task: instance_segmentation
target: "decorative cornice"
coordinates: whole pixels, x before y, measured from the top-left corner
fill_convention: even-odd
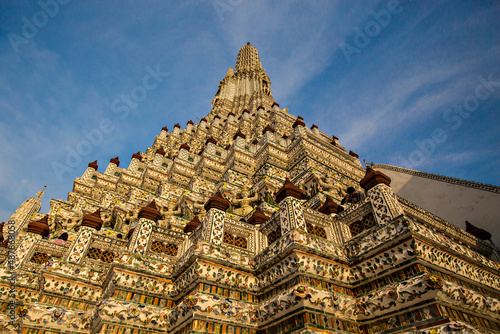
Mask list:
[[[252,225],[258,225],[263,223],[269,218],[260,208],[258,206],[252,215],[246,222]]]
[[[162,147],[161,147],[156,150],[156,154],[161,154],[159,155],[164,156],[166,152],[164,151]]]
[[[92,168],[96,170],[97,172],[98,167],[97,160],[94,161],[89,163],[88,166],[90,168]]]
[[[413,210],[415,214],[419,214],[426,217],[426,219],[421,221],[426,225],[442,233],[446,233],[448,235],[453,235],[453,238],[466,244],[482,253],[491,253],[492,250],[490,245],[447,221],[431,213],[417,205],[409,201],[398,195],[396,195],[399,203],[407,207],[407,209],[403,208],[405,211],[409,210],[409,211]]]
[[[119,157],[119,156],[114,157],[116,158],[111,158],[110,161],[110,163],[112,163],[116,165],[118,168],[120,164]]]
[[[137,152],[132,155],[132,159],[138,159],[140,162],[142,159],[142,157],[139,150],[138,152]]]
[[[187,223],[183,230],[186,234],[194,231],[201,223],[197,215],[191,220],[191,221]]]
[[[360,180],[360,186],[366,191],[367,191],[372,188],[376,185],[381,183],[390,186],[391,179],[386,175],[382,172],[373,170],[369,165],[366,169],[366,173],[364,177]]]
[[[143,218],[157,222],[160,217],[161,217],[161,213],[157,210],[156,204],[154,198],[149,205],[145,207],[141,208],[140,213],[139,211],[138,219]]]
[[[491,185],[472,181],[439,175],[410,169],[391,165],[385,164],[372,164],[371,167],[374,168],[381,168],[398,172],[430,179],[456,185],[473,188],[477,189],[496,193],[500,193],[500,186]]]
[[[326,198],[325,203],[317,210],[320,212],[324,214],[329,215],[333,213],[337,214],[340,206],[331,199],[329,195],[327,195]]]
[[[227,210],[229,206],[229,202],[225,199],[223,197],[219,190],[205,203],[204,207],[206,211],[208,211],[213,208],[223,211]]]
[[[269,125],[268,125],[263,129],[262,133],[263,135],[267,132],[269,131],[269,132],[273,133],[276,131]]]
[[[28,224],[27,232],[36,234],[40,235],[44,237],[48,237],[49,235],[48,215],[45,215],[44,217],[37,221],[33,221]]]
[[[299,115],[292,126],[292,128],[294,128],[298,126],[304,126],[305,128],[305,124],[302,117],[300,116]]]
[[[282,187],[280,188],[276,194],[276,201],[278,204],[284,199],[287,197],[292,197],[298,199],[302,199],[302,190],[294,185],[289,179],[290,178],[286,178],[284,183]]]
[[[207,145],[208,143],[217,144],[217,140],[211,137],[207,139],[205,144]]]
[[[237,139],[235,138],[240,137],[244,139],[247,137],[238,129],[238,131],[236,133],[233,137],[233,139]]]
[[[100,209],[99,209],[94,212],[95,213],[85,215],[82,220],[82,222],[81,226],[84,226],[96,229],[98,232],[101,228],[103,223],[103,221],[100,216]]]

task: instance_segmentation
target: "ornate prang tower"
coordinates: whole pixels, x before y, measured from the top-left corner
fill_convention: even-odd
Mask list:
[[[481,239],[489,234],[473,226],[466,232],[396,195],[391,188],[391,179],[381,172],[362,167],[357,154],[342,147],[337,137],[326,135],[314,124],[308,129],[302,117],[292,115],[276,103],[271,94],[271,81],[263,69],[256,48],[248,43],[238,53],[234,73],[231,67],[220,82],[210,113],[198,123],[188,121],[184,129],[176,123],[171,132],[164,126],[150,148],[133,154],[128,165],[120,167],[120,157],[113,157],[101,173],[97,161],[91,162],[82,177],[76,178],[67,200],[51,200],[49,214],[40,214],[40,198],[29,199],[12,218],[19,233],[14,243],[7,242],[5,227],[0,242],[0,326],[1,333],[131,333],[229,333],[240,334],[275,333],[478,333],[500,332],[500,265],[489,258],[493,251],[492,243]],[[349,186],[366,196],[355,203],[340,205]]]

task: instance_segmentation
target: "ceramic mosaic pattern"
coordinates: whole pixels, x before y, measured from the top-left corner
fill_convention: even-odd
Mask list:
[[[13,267],[13,269],[19,268],[20,265],[24,263],[27,259],[28,255],[32,252],[30,252],[35,245],[37,240],[41,239],[42,238],[38,235],[29,234],[19,245],[15,251],[15,261]]]
[[[168,316],[170,312],[162,308],[147,306],[136,303],[132,303],[114,300],[104,300],[97,305],[100,318],[104,321],[108,321],[112,323],[125,323],[132,326],[141,326],[139,328],[159,330],[163,329],[167,324]]]
[[[474,251],[470,248],[464,245],[454,242],[452,238],[437,232],[423,225],[413,221],[410,226],[413,232],[418,234],[435,243],[441,244],[445,248],[443,249],[448,249],[458,253],[466,257],[471,261],[480,263],[481,265],[486,266],[493,270],[500,271],[500,264],[487,258],[479,253]]]
[[[437,296],[439,299],[456,306],[474,311],[494,317],[498,317],[500,314],[500,300],[496,298],[487,297],[482,294],[470,289],[465,288],[460,285],[451,282],[445,281]]]
[[[172,273],[173,267],[173,263],[167,263],[167,262],[139,255],[140,254],[131,253],[124,251],[116,256],[114,262],[124,267],[129,268],[136,270],[145,270],[156,273],[163,274],[168,274]]]
[[[290,231],[291,227],[289,204],[284,200],[280,205],[279,213],[281,229],[281,234],[285,234]]]
[[[91,266],[88,266],[83,263],[76,264],[67,262],[62,260],[56,259],[45,265],[44,270],[57,276],[62,277],[70,278],[92,284],[96,284],[101,285],[103,284],[107,274],[107,269],[105,266],[96,264],[95,263]]]
[[[291,205],[291,210],[293,210],[294,220],[296,228],[302,231],[306,231],[306,225],[304,216],[303,209],[300,202],[296,200],[291,200],[288,205]]]
[[[209,239],[211,243],[218,244],[218,245],[222,244],[224,229],[224,225],[225,215],[222,211],[218,210],[214,210],[213,213],[210,218],[211,218],[211,229]]]
[[[443,268],[445,268],[459,275],[473,279],[482,284],[487,285],[496,289],[500,289],[500,280],[498,274],[489,272],[482,269],[476,265],[472,265],[468,261],[464,261],[452,255],[448,252],[434,247],[422,242],[415,242],[415,250],[419,256],[429,262],[437,265]]]
[[[89,227],[81,227],[77,237],[71,249],[68,254],[68,262],[77,263],[81,262],[81,261],[86,254],[90,245],[92,238],[92,236],[95,230]]]
[[[391,211],[389,204],[390,202],[387,197],[388,197],[383,185],[377,185],[368,191],[368,197],[372,204],[374,216],[378,224],[384,224],[390,222],[394,217],[394,211]]]
[[[136,234],[134,230],[134,235],[131,244],[130,248],[129,248],[131,252],[135,252],[139,254],[144,254],[148,248],[148,244],[152,233],[153,227],[153,222],[145,219],[141,219],[137,228],[138,230]]]
[[[348,241],[345,246],[346,252],[345,250],[346,255],[354,257],[360,256],[389,242],[399,236],[410,232],[413,222],[409,219],[405,218],[401,218],[384,225],[381,228],[370,230],[370,233],[361,233]]]
[[[73,282],[50,275],[44,275],[42,284],[43,286],[43,290],[49,293],[51,292],[60,294],[64,294],[65,296],[89,300],[90,301],[98,301],[101,297],[101,288],[95,286]]]
[[[24,326],[36,328],[48,328],[65,332],[74,333],[91,333],[91,318],[92,314],[89,312],[78,312],[54,307],[38,305],[27,306],[23,311],[22,322]]]

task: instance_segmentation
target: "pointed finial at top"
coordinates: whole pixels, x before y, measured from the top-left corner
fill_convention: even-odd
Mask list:
[[[40,191],[36,193],[37,198],[40,198],[44,196],[44,192],[46,187],[47,189],[47,185],[44,185],[44,188]]]

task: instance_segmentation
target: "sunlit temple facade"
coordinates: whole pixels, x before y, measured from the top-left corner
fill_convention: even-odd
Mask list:
[[[500,264],[491,257],[495,250],[486,232],[471,225],[466,232],[394,193],[389,176],[371,167],[362,165],[357,154],[342,147],[337,137],[325,134],[315,125],[307,128],[301,116],[293,116],[272,98],[271,81],[262,67],[257,49],[249,43],[239,50],[235,65],[220,82],[209,114],[196,124],[190,120],[183,129],[176,123],[170,132],[165,125],[150,146],[128,158],[114,157],[106,164],[92,161],[81,177],[76,178],[66,200],[51,199],[49,213],[40,213],[42,193],[25,201],[3,226],[0,246],[0,333],[110,333],[129,334],[176,333],[221,333],[244,334],[277,333],[500,333]],[[340,204],[349,186],[365,197],[355,203]]]

